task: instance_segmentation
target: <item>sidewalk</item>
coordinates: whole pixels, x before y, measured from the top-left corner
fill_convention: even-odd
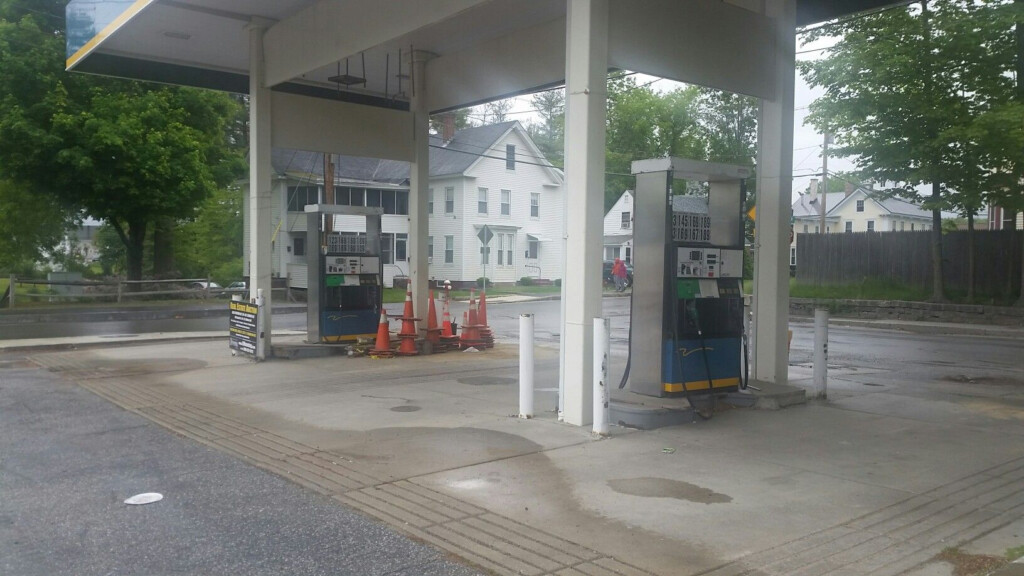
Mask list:
[[[536,419],[511,418],[518,408],[516,348],[502,344],[492,350],[389,360],[332,358],[256,363],[229,355],[227,347],[184,341],[30,355],[30,361],[173,431],[285,477],[497,574],[622,575],[760,575],[896,574],[925,565],[943,549],[996,533],[1012,540],[1024,516],[1024,394],[996,385],[953,386],[934,382],[903,391],[897,384],[856,397],[770,412],[736,408],[718,412],[711,421],[644,432],[613,427],[610,439],[593,439],[588,430],[559,423],[555,416],[558,362],[555,350],[537,348]],[[913,400],[944,404],[941,415],[920,411]],[[836,376],[863,378],[854,371]]]

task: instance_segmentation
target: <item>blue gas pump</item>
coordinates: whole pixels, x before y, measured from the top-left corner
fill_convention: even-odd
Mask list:
[[[742,381],[744,311],[742,290],[743,234],[742,209],[746,193],[744,180],[752,175],[751,168],[673,158],[634,161],[633,172],[636,176],[634,243],[634,276],[631,317],[629,390],[641,394],[663,397],[725,394],[740,389]],[[674,180],[702,183],[707,195],[673,195],[672,186]]]
[[[352,341],[362,337],[370,338],[376,334],[382,308],[383,288],[383,272],[381,256],[381,208],[317,204],[306,206],[307,242],[307,341],[311,343],[334,343]],[[358,226],[346,226],[346,231],[334,231],[333,220],[341,216],[349,225],[363,220],[362,230],[357,230]]]

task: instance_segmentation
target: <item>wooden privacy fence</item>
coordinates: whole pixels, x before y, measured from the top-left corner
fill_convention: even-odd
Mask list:
[[[932,286],[931,231],[881,232],[814,234],[797,235],[796,276],[798,283],[814,285],[840,285],[856,283],[868,279],[882,279],[927,289]],[[1022,231],[975,231],[975,289],[980,294],[1003,294],[1016,295],[1020,285],[1021,269]],[[966,290],[968,283],[968,231],[956,231],[943,234],[942,245],[944,286],[948,289]]]

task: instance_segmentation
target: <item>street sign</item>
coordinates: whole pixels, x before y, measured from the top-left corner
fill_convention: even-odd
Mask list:
[[[487,246],[494,235],[488,225],[484,225],[478,233],[478,237],[483,245]]]

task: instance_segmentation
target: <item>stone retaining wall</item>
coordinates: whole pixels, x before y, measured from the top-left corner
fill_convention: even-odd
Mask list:
[[[944,304],[921,302],[840,299],[834,300],[826,300],[799,298],[790,298],[790,313],[796,316],[813,316],[815,307],[822,306],[828,308],[833,316],[850,318],[948,322],[1024,327],[1024,308],[957,304]]]

